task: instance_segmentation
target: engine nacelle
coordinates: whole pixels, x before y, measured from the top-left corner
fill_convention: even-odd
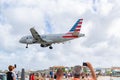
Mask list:
[[[51,45],[49,44],[42,44],[39,46],[43,47],[47,47]]]

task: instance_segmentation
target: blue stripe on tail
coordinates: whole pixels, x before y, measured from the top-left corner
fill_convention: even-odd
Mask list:
[[[78,19],[78,20],[70,30],[69,32],[74,31],[81,19]]]

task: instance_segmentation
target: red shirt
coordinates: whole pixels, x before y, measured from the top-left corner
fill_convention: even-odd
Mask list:
[[[34,75],[31,75],[31,80],[34,80]]]

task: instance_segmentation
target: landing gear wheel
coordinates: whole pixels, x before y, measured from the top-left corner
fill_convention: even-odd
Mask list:
[[[42,44],[39,46],[44,47],[46,47]]]
[[[50,45],[49,49],[53,49],[52,45],[51,47]]]
[[[26,48],[28,48],[28,44],[27,43]]]

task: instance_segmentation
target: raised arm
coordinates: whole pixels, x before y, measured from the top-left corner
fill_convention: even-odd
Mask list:
[[[89,62],[86,62],[87,66],[90,70],[92,74],[92,78],[95,80],[97,80],[95,71],[94,70],[92,66]]]

